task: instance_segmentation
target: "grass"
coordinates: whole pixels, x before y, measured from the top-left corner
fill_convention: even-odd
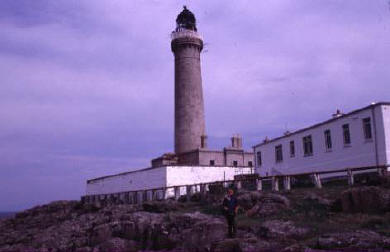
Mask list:
[[[390,214],[388,211],[388,213],[381,215],[365,215],[364,218],[359,218],[359,223],[361,228],[364,229],[372,230],[377,232],[388,237],[390,237]]]
[[[240,229],[250,231],[256,229],[256,227],[260,226],[265,220],[264,218],[254,217],[249,217],[245,215],[241,214],[243,215],[238,215],[236,218],[237,224],[237,228]]]
[[[291,207],[285,210],[278,212],[271,216],[265,218],[253,217],[249,217],[244,214],[239,214],[236,219],[238,229],[253,232],[258,229],[264,221],[273,219],[293,222],[295,226],[300,227],[308,228],[312,231],[307,239],[315,239],[321,235],[328,233],[351,232],[358,230],[372,230],[390,238],[390,212],[382,215],[364,213],[351,213],[337,212],[333,211],[332,204],[326,204],[322,201],[327,199],[331,201],[339,198],[342,192],[350,187],[343,181],[332,181],[324,185],[323,189],[299,187],[301,188],[295,188],[291,191],[282,191],[277,193],[287,197],[290,201]],[[184,212],[191,212],[198,211],[204,214],[212,215],[218,217],[223,217],[222,211],[220,203],[224,195],[221,193],[210,196],[214,198],[208,200],[208,202],[188,202],[184,203],[184,207],[177,211]],[[310,195],[316,195],[312,198]]]

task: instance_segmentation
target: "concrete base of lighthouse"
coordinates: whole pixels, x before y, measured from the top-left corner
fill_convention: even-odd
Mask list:
[[[240,167],[218,166],[163,166],[161,167],[156,167],[143,169],[135,171],[106,176],[89,180],[87,181],[86,194],[87,196],[117,193],[142,190],[148,190],[176,186],[181,186],[195,184],[210,183],[216,181],[233,180],[235,175],[244,174],[249,174],[253,171],[253,167]]]

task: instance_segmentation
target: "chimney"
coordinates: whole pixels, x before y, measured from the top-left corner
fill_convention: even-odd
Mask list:
[[[344,114],[338,109],[337,108],[336,113],[332,114],[332,117],[335,118],[342,116]]]
[[[231,138],[232,148],[241,149],[242,149],[242,140],[241,135],[240,137],[237,133],[237,135],[233,135]]]

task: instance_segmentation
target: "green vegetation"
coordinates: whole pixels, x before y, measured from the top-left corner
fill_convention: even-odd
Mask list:
[[[324,188],[320,189],[302,186],[294,189],[288,192],[284,191],[274,193],[286,197],[291,203],[289,208],[279,211],[274,214],[264,217],[254,216],[248,217],[243,210],[237,217],[237,223],[238,229],[250,232],[259,228],[265,221],[273,220],[290,221],[297,227],[307,228],[310,229],[310,237],[314,238],[327,233],[350,232],[358,230],[371,230],[385,236],[390,237],[390,213],[379,214],[369,213],[350,213],[342,211],[340,199],[342,192],[350,188],[347,186],[345,181],[332,181],[325,184]],[[184,211],[188,212],[199,211],[202,213],[219,217],[223,217],[220,204],[224,194],[220,192],[212,196],[213,198],[206,201],[201,201],[188,203]],[[240,192],[238,196],[243,194],[251,192]],[[271,193],[269,190],[263,193]]]

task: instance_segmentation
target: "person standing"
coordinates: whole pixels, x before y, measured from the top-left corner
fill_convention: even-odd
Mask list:
[[[233,189],[228,189],[228,192],[223,201],[223,207],[225,215],[227,220],[228,226],[228,231],[229,237],[233,238],[236,234],[236,224],[235,217],[239,208],[236,197],[235,198]]]

